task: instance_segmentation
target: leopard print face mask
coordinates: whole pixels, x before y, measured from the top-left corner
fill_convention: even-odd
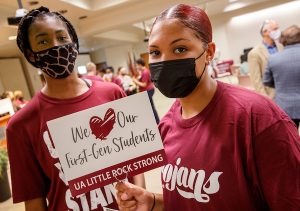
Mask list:
[[[60,79],[65,78],[70,75],[73,71],[76,58],[77,58],[78,52],[75,46],[76,45],[72,43],[66,45],[60,46],[56,46],[49,49],[34,53],[35,61],[36,59],[35,65],[39,68],[45,73],[51,77],[56,79]]]

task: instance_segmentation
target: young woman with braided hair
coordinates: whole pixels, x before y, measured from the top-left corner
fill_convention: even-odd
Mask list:
[[[279,211],[286,210],[293,211],[300,210],[300,143],[298,131],[293,123],[289,118],[280,108],[267,98],[242,88],[216,81],[210,77],[206,70],[207,66],[213,58],[215,50],[215,45],[212,41],[212,29],[208,16],[198,7],[181,4],[172,7],[164,11],[156,18],[149,36],[149,65],[152,79],[156,87],[167,97],[177,99],[160,123],[159,127],[167,158],[167,163],[162,170],[161,177],[163,190],[163,194],[153,194],[143,189],[127,183],[117,183],[119,209],[123,211],[241,211],[262,211],[273,210]]]
[[[107,210],[105,208],[118,209],[114,195],[115,191],[112,184],[89,192],[76,198],[72,198],[54,146],[51,141],[46,122],[50,120],[118,99],[125,96],[124,92],[116,85],[108,83],[97,82],[78,78],[74,67],[79,47],[77,35],[71,23],[57,12],[50,12],[48,8],[42,7],[31,11],[21,20],[18,31],[17,44],[28,61],[33,65],[42,70],[46,83],[40,92],[36,94],[29,103],[12,117],[8,124],[7,131],[8,148],[12,182],[13,202],[25,201],[26,211],[34,211],[51,210],[55,211],[66,210]],[[139,175],[130,180],[138,185],[144,186],[144,175]]]

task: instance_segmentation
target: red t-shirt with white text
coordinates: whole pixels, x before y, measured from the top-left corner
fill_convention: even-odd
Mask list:
[[[218,88],[213,98],[207,107],[197,115],[189,119],[183,119],[181,115],[181,107],[179,101],[175,102],[159,125],[168,161],[162,171],[162,181],[165,207],[165,211],[203,211],[229,211],[286,210],[293,211],[300,210],[300,143],[298,131],[286,114],[276,105],[265,97],[241,88],[218,82]]]
[[[94,190],[82,195],[78,198],[72,197],[59,161],[57,153],[52,143],[47,127],[46,122],[50,120],[102,104],[118,99],[125,96],[124,92],[116,85],[110,83],[96,82],[94,81],[91,87],[86,93],[74,98],[61,100],[48,97],[40,92],[22,109],[15,114],[9,122],[7,129],[8,150],[9,154],[11,169],[13,200],[15,203],[29,200],[41,197],[47,198],[49,203],[48,208],[49,211],[81,210],[93,210],[106,211],[105,207],[114,210],[118,209],[115,199],[116,190],[112,184]]]

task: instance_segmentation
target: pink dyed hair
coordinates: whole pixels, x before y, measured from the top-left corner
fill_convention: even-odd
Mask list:
[[[184,4],[178,4],[164,11],[158,16],[156,18],[152,26],[152,28],[153,28],[155,24],[166,19],[177,19],[183,24],[187,27],[195,31],[196,32],[196,36],[200,39],[206,44],[210,43],[212,40],[212,28],[211,23],[207,15],[203,10],[198,7]]]

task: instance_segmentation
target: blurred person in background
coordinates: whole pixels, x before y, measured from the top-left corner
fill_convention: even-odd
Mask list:
[[[15,97],[13,91],[7,90],[8,91],[4,91],[1,96],[1,99],[5,99],[6,98],[10,99],[14,110],[15,112],[17,109],[14,103]]]
[[[23,92],[21,90],[18,90],[14,91],[14,97],[15,99],[13,103],[16,108],[16,110],[19,110],[25,106],[28,102],[28,101],[24,99]]]
[[[110,66],[106,68],[105,67],[105,72],[103,76],[103,80],[107,82],[111,82],[117,84],[119,87],[123,88],[122,85],[122,83],[118,76],[114,74],[114,68]]]
[[[12,102],[14,101],[15,97],[13,92],[9,90],[5,91],[4,91],[1,96],[1,99],[9,98]]]
[[[160,120],[153,100],[153,96],[155,91],[154,86],[151,80],[149,68],[148,70],[145,65],[145,61],[141,58],[137,60],[136,61],[136,68],[139,74],[139,76],[137,77],[133,77],[133,80],[135,84],[137,84],[139,91],[140,92],[147,91],[152,108],[154,116],[155,116],[156,122],[158,124]]]
[[[248,75],[249,71],[249,69],[247,59],[248,59],[246,54],[244,54],[240,56],[240,64],[241,62],[240,68],[239,75],[246,76],[244,75]]]
[[[263,82],[265,86],[275,88],[275,101],[289,116],[294,122],[298,129],[300,120],[300,28],[294,24],[293,26],[289,27],[282,32],[281,38],[281,42],[284,46],[284,50],[280,52],[269,57],[269,61],[264,74],[264,78]]]
[[[86,75],[82,75],[81,78],[93,80],[99,81],[103,81],[103,79],[101,77],[97,76],[97,72],[96,65],[92,62],[88,62],[86,65],[87,73]]]
[[[264,86],[263,81],[262,83],[264,73],[268,60],[269,56],[278,52],[282,50],[283,46],[279,43],[279,39],[281,34],[278,23],[273,20],[265,20],[261,27],[260,33],[262,37],[262,42],[256,46],[249,52],[248,57],[248,64],[251,82],[254,88],[257,92],[261,94],[269,97],[272,99],[274,98],[275,92],[273,88],[268,87]]]
[[[118,76],[121,81],[122,85],[122,86],[124,90],[128,96],[133,94],[137,93],[137,87],[135,83],[133,82],[132,78],[128,75],[128,71],[123,67],[119,67],[118,70]]]

